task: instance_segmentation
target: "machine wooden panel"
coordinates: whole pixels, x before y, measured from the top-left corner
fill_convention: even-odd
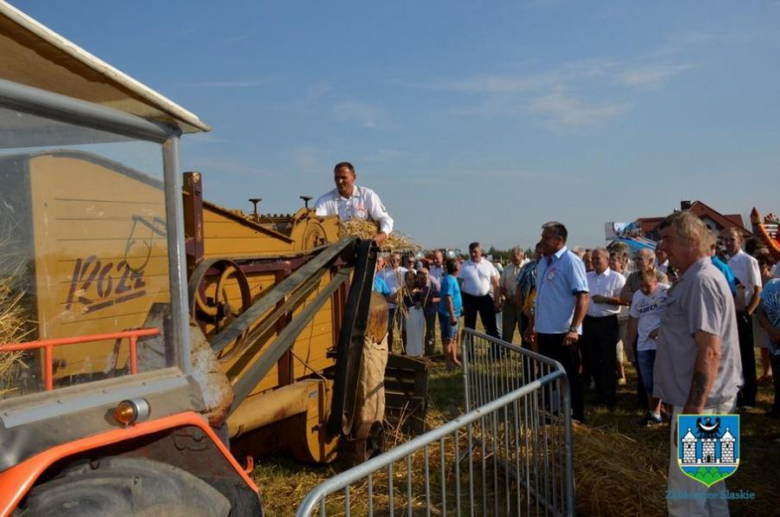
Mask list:
[[[290,241],[267,233],[260,228],[238,216],[217,212],[215,207],[204,206],[203,215],[204,231],[204,258],[221,257],[237,258],[241,256],[276,255],[290,253],[294,250]]]
[[[29,161],[29,185],[32,209],[36,287],[35,291],[40,338],[81,336],[141,327],[153,302],[170,302],[165,221],[164,194],[161,181],[85,153],[53,153],[31,157]],[[123,366],[127,356],[127,343],[122,346],[118,359],[113,357],[114,342],[102,342],[56,348],[55,359],[60,361],[57,377],[105,372],[116,365]]]

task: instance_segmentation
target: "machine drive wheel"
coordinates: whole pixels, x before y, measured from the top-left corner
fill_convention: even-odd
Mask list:
[[[208,335],[207,325],[213,325],[213,335],[218,334],[253,304],[249,283],[245,274],[237,263],[228,259],[209,259],[201,262],[192,274],[188,284],[191,318],[199,323],[204,333]],[[235,341],[232,347],[240,347],[249,332],[245,331]],[[230,296],[232,291],[234,297],[236,286],[240,300],[235,300],[231,303]],[[218,276],[212,275],[216,271]]]
[[[113,457],[73,466],[57,477],[33,488],[14,515],[20,517],[102,517],[107,516],[140,517],[162,516],[169,517],[188,517],[229,516],[231,505],[227,498],[206,482],[183,470],[168,464],[146,459]]]

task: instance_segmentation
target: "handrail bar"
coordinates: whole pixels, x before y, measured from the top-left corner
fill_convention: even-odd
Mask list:
[[[109,340],[122,340],[129,337],[130,343],[131,374],[137,374],[137,338],[159,335],[161,330],[154,328],[147,328],[108,333],[62,338],[48,339],[16,344],[0,344],[0,353],[31,350],[44,348],[44,359],[45,363],[44,374],[44,379],[47,391],[53,391],[53,347]]]

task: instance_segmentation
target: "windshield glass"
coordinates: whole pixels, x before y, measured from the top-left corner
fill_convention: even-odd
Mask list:
[[[136,368],[129,352],[132,330],[161,326],[170,312],[170,295],[162,146],[27,114],[0,106],[0,303],[0,373],[0,399],[127,374]],[[45,348],[9,351],[9,344],[33,343],[52,344],[50,362]],[[166,366],[165,360],[155,366]]]

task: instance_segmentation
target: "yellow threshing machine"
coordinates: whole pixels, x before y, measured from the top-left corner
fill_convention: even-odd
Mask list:
[[[336,438],[345,431],[335,419],[330,433],[325,427],[332,403],[336,353],[335,342],[355,339],[355,331],[364,335],[366,315],[360,316],[364,324],[355,328],[356,307],[349,307],[347,285],[354,268],[345,268],[344,252],[360,253],[354,241],[338,241],[338,217],[318,218],[308,206],[291,215],[264,216],[227,210],[204,200],[200,173],[185,173],[184,178],[184,213],[191,316],[205,334],[235,393],[228,420],[228,434],[241,451],[251,454],[278,447],[288,448],[300,461],[327,462],[334,458]],[[362,245],[365,263],[359,267],[364,282],[372,282],[375,256],[371,243],[365,241]],[[355,390],[356,377],[344,373],[349,379],[343,394],[351,399]],[[358,277],[353,276],[353,300],[357,299]],[[370,297],[365,283],[362,296],[365,303]],[[249,433],[252,439],[235,440]],[[350,426],[348,414],[344,424]]]

